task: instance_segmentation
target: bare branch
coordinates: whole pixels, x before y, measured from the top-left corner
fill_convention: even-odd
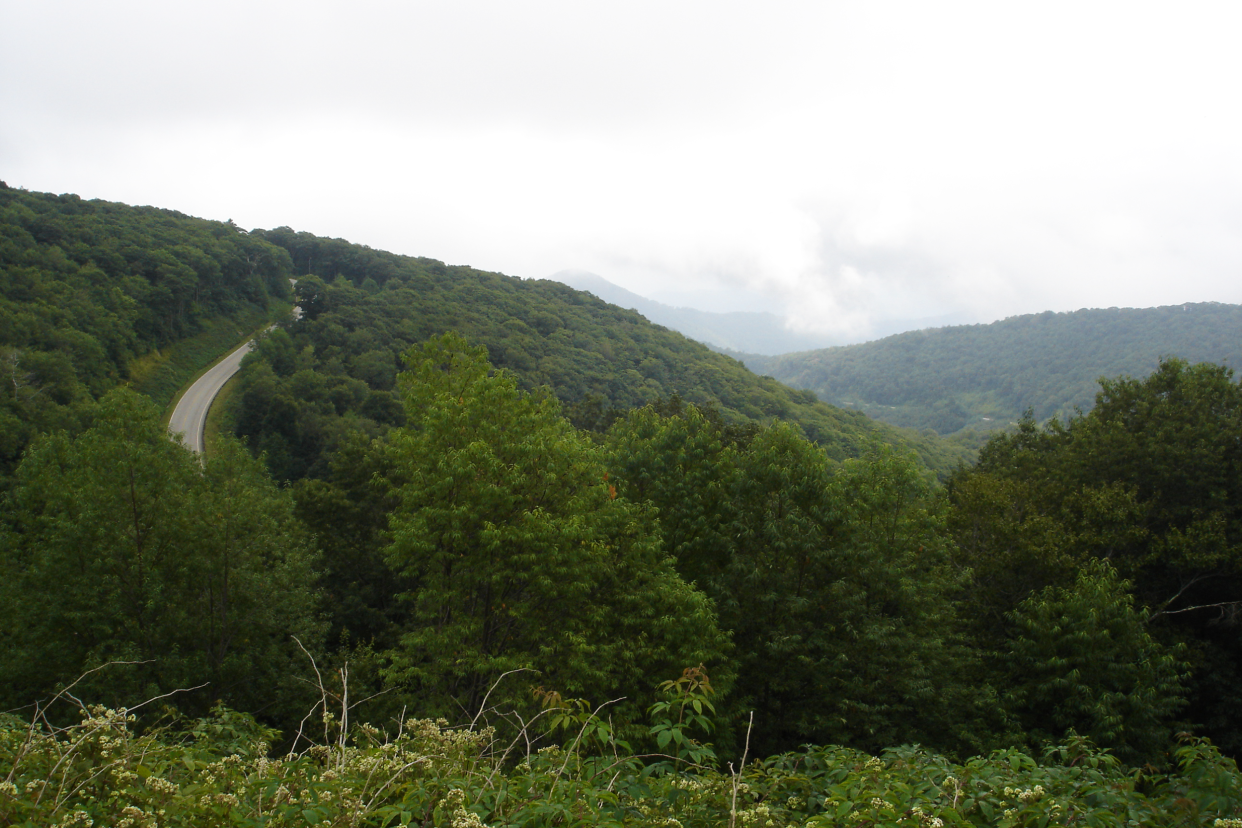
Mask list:
[[[530,668],[518,668],[501,674],[490,687],[481,703],[479,710],[471,721],[470,730],[473,731],[478,719],[487,711],[487,702],[493,692],[502,680],[510,674],[522,672],[539,672]]]
[[[740,784],[741,778],[748,754],[750,737],[753,726],[753,710],[750,712],[743,756],[741,758],[738,770],[733,773],[733,767],[730,761],[729,766],[732,776],[732,797],[729,822],[730,828],[734,828],[737,814],[736,807],[736,802]]]
[[[1233,620],[1236,619],[1242,610],[1242,600],[1222,602],[1193,606],[1175,610],[1164,610],[1151,616],[1152,619],[1164,615],[1175,615],[1204,609],[1217,608],[1221,608],[1220,618]],[[1229,607],[1229,611],[1224,610]]]
[[[1162,615],[1174,613],[1165,609],[1177,601],[1185,592],[1198,583],[1211,576],[1207,574],[1201,573],[1191,577],[1188,581],[1184,582],[1175,594],[1162,603],[1160,611],[1153,614],[1150,618],[1153,619]]]
[[[304,726],[312,714],[321,706],[326,715],[328,708],[328,693],[323,684],[322,676],[313,657],[305,647],[297,636],[291,636],[309,659],[316,674],[321,697],[320,701],[316,702],[300,722],[295,738],[290,748],[290,753],[295,753],[299,740],[303,738]],[[325,721],[325,743],[327,740],[327,726]]]
[[[111,661],[86,671],[71,683],[58,692],[45,706],[45,708],[61,698],[62,696],[69,695],[69,691],[87,677],[94,673],[111,666],[136,665],[153,663],[154,660],[149,659],[141,661]],[[81,701],[71,696],[81,709],[85,708]]]
[[[164,694],[153,697],[134,706],[126,708],[128,713],[141,708],[153,702],[181,693],[194,691],[209,686],[211,682],[205,682],[197,686],[186,688],[178,688]]]

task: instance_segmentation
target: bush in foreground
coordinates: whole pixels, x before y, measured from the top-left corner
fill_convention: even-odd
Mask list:
[[[669,702],[653,706],[652,734],[678,732],[678,737],[660,740],[672,754],[636,755],[612,736],[606,721],[581,702],[546,709],[562,738],[558,745],[531,726],[514,741],[500,741],[491,727],[412,718],[396,724],[391,734],[365,724],[347,728],[323,708],[314,711],[318,743],[308,745],[300,732],[286,756],[268,755],[276,733],[235,712],[219,707],[207,718],[136,732],[133,712],[84,707],[79,723],[58,729],[41,716],[29,723],[8,715],[0,719],[0,825],[15,826],[357,826],[687,826],[1044,826],[1049,825],[1242,826],[1242,778],[1236,764],[1204,741],[1186,738],[1175,751],[1175,767],[1167,773],[1131,770],[1080,738],[1046,749],[1040,759],[1012,749],[958,763],[915,747],[892,748],[876,756],[841,747],[815,747],[721,770],[694,764],[711,753],[685,729],[684,686],[668,682]]]

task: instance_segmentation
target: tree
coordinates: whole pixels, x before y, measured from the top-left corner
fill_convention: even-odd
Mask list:
[[[309,666],[294,637],[313,653],[322,649],[325,627],[320,618],[316,571],[321,561],[304,526],[295,518],[293,501],[288,492],[277,487],[259,460],[252,457],[239,442],[226,439],[211,444],[202,477],[194,479],[187,505],[193,519],[195,543],[182,549],[195,557],[192,583],[194,624],[197,628],[197,648],[204,652],[214,698],[230,699],[242,710],[297,709],[293,677],[305,675]],[[275,699],[278,691],[287,697]]]
[[[291,487],[299,519],[316,535],[322,552],[321,581],[330,628],[328,639],[332,646],[357,644],[382,650],[394,646],[406,624],[408,607],[399,597],[415,588],[389,566],[384,553],[389,544],[388,515],[397,507],[399,482],[391,460],[393,453],[386,442],[367,439],[363,433],[355,433],[333,456],[330,480],[302,479]]]
[[[956,749],[977,747],[984,740],[979,707],[987,702],[987,690],[970,691],[979,674],[972,654],[963,644],[949,596],[958,584],[947,568],[947,539],[939,506],[913,460],[876,450],[865,459],[834,466],[822,450],[785,423],[741,432],[691,406],[672,406],[667,417],[651,407],[631,413],[611,427],[607,439],[620,492],[650,502],[659,512],[662,530],[681,574],[704,590],[716,604],[722,626],[733,631],[738,676],[731,713],[755,709],[756,727],[750,744],[761,753],[775,753],[811,741],[872,748],[912,738]]]
[[[1006,735],[1010,725],[996,709],[996,690],[966,634],[957,597],[965,584],[964,575],[950,564],[951,542],[946,526],[946,504],[914,457],[878,445],[864,458],[846,461],[831,478],[827,494],[839,522],[828,553],[833,569],[825,590],[831,611],[820,624],[834,628],[837,641],[828,645],[836,654],[837,669],[832,677],[833,706],[856,734],[852,739],[871,748],[913,740],[965,755],[993,746]]]
[[[100,401],[91,427],[75,437],[61,431],[37,441],[19,466],[5,509],[3,576],[3,697],[8,705],[34,701],[60,684],[108,661],[142,661],[126,669],[97,673],[81,690],[102,703],[131,704],[140,696],[211,683],[205,692],[182,698],[192,711],[202,711],[216,698],[253,710],[267,705],[280,688],[286,690],[298,655],[290,634],[299,635],[308,647],[317,647],[321,628],[314,616],[313,552],[292,518],[290,499],[272,485],[259,464],[233,443],[217,446],[205,470],[194,455],[169,439],[158,410],[147,399],[119,388]]]
[[[1147,505],[1145,541],[1120,551],[1116,562],[1122,573],[1135,578],[1146,599],[1164,609],[1183,610],[1194,598],[1218,593],[1206,581],[1242,574],[1242,440],[1242,385],[1234,381],[1231,369],[1206,363],[1190,365],[1179,359],[1164,360],[1157,371],[1145,379],[1102,380],[1095,410],[1070,424],[1075,477],[1091,487],[1118,483],[1132,489],[1138,502]],[[1242,591],[1232,597],[1242,602]]]
[[[1006,702],[1034,744],[1059,739],[1070,729],[1090,738],[1098,747],[1113,749],[1121,759],[1133,763],[1155,759],[1170,743],[1172,716],[1184,706],[1185,646],[1166,647],[1157,642],[1147,630],[1148,613],[1135,609],[1126,583],[1105,560],[1090,561],[1070,588],[1047,588],[1025,600],[1010,614],[1013,623]]]
[[[982,450],[977,466],[959,471],[950,482],[959,565],[973,571],[969,614],[981,621],[982,638],[996,648],[1001,619],[1027,597],[1045,588],[1070,588],[1076,571],[1094,559],[1104,560],[1131,583],[1136,604],[1149,610],[1152,634],[1166,642],[1186,642],[1193,673],[1187,685],[1190,715],[1224,750],[1242,750],[1242,734],[1233,711],[1241,704],[1242,612],[1242,404],[1242,388],[1227,368],[1168,359],[1147,379],[1102,380],[1095,408],[1064,423],[1052,422],[1040,430],[1029,417],[1017,433],[995,438]]]
[[[681,581],[663,554],[651,511],[618,497],[597,449],[560,416],[558,403],[547,392],[523,393],[507,371],[492,372],[482,348],[473,348],[457,335],[446,334],[406,353],[409,370],[398,377],[410,425],[391,434],[391,461],[400,480],[399,505],[390,519],[393,541],[386,554],[392,567],[416,584],[406,596],[411,608],[411,628],[391,655],[390,677],[418,695],[425,709],[447,712],[476,711],[494,681],[509,670],[534,670],[531,680],[563,693],[598,700],[627,696],[617,715],[632,719],[657,679],[696,664],[720,665],[727,643],[704,596]],[[500,688],[492,700],[515,701],[521,681]]]

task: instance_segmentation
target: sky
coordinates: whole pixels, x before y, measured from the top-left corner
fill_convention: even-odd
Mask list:
[[[1022,313],[1212,301],[1242,304],[1242,48],[1242,5],[1235,2],[804,2],[512,0],[356,0],[352,2],[0,0],[0,179],[15,187],[168,208],[249,228],[280,226],[527,278],[583,269],[657,301],[715,311],[766,310],[786,315],[792,328],[855,342],[900,323],[987,322]]]

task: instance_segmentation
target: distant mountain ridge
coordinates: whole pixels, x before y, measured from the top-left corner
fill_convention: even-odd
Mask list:
[[[1093,407],[1099,377],[1147,377],[1165,356],[1233,366],[1242,365],[1242,305],[1198,303],[1144,309],[1116,308],[1017,316],[986,325],[969,325],[907,332],[871,342],[772,357],[758,354],[732,354],[754,371],[798,388],[813,390],[824,402],[863,411],[875,418],[903,427],[931,429],[944,436],[969,427],[987,429],[1008,425],[1029,408],[1039,421]]]
[[[587,292],[608,303],[636,311],[652,322],[677,331],[689,338],[718,349],[767,355],[809,350],[840,344],[840,340],[830,335],[802,333],[788,330],[783,317],[769,312],[738,312],[717,313],[682,307],[675,307],[649,299],[616,285],[593,273],[567,270],[554,274],[551,279]]]

